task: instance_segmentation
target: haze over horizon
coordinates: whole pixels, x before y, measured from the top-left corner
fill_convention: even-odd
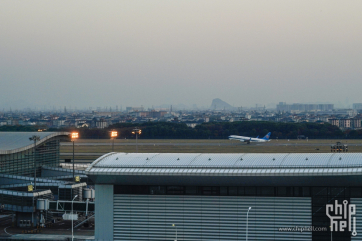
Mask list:
[[[285,0],[235,1],[215,1],[211,0],[189,1],[91,1],[18,1],[2,0],[0,4],[0,30],[2,34],[0,41],[0,74],[1,78],[0,99],[0,109],[12,107],[12,109],[39,106],[75,106],[79,108],[112,106],[158,106],[164,104],[181,104],[209,107],[213,98],[218,98],[234,106],[249,106],[275,104],[281,101],[289,103],[333,103],[343,107],[362,101],[360,91],[362,87],[360,62],[362,62],[361,1],[312,0],[290,1]]]

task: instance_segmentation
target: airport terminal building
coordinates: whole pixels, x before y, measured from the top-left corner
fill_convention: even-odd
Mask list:
[[[177,240],[192,240],[245,240],[247,235],[248,240],[330,240],[332,235],[333,240],[362,240],[362,153],[327,153],[317,154],[313,153],[293,154],[282,153],[248,154],[147,153],[109,153],[99,158],[90,165],[85,172],[96,184],[96,215],[95,236],[96,240]],[[326,204],[335,204],[336,200],[340,205],[344,201],[356,205],[357,212],[353,216],[357,221],[352,230],[356,229],[357,236],[352,236],[352,231],[330,231],[330,219],[326,214]],[[299,231],[298,227],[312,227],[313,230]],[[288,231],[280,229],[293,227],[297,229]],[[330,215],[338,215],[332,211]]]
[[[36,164],[37,176],[40,176],[41,166],[58,166],[60,161],[59,152],[60,141],[69,141],[69,132],[0,132],[0,173],[3,174],[17,175],[30,176],[34,175],[34,166]],[[34,135],[39,137],[39,141],[37,141],[35,149],[33,142],[28,139]],[[35,157],[36,162],[33,161]]]
[[[57,202],[61,202],[66,212],[70,209],[67,201],[71,200],[77,195],[75,207],[83,205],[83,191],[89,183],[83,182],[88,180],[83,171],[77,170],[74,171],[75,175],[79,176],[82,182],[75,182],[73,178],[73,170],[67,168],[63,168],[60,158],[60,142],[70,141],[70,133],[66,132],[0,132],[0,209],[14,214],[13,224],[18,227],[22,220],[28,222],[33,226],[39,225],[40,219],[40,213],[36,206],[37,199],[48,199],[50,202],[50,209],[55,212],[58,212]],[[34,142],[28,139],[33,136],[37,136],[39,139],[34,147]],[[47,216],[47,222],[52,219],[52,214],[49,212]],[[34,190],[29,192],[28,188],[29,185],[34,185]],[[36,187],[34,184],[34,175],[36,172]],[[85,208],[80,207],[81,211]]]

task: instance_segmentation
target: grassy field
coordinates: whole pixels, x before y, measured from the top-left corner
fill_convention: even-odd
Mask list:
[[[330,146],[336,143],[337,140],[279,140],[275,140],[265,143],[256,143],[248,144],[237,141],[223,140],[163,140],[142,140],[138,140],[138,152],[143,153],[330,153],[331,150]],[[75,146],[76,160],[93,161],[101,155],[112,151],[111,141],[102,139],[98,140],[77,140],[76,143],[90,143],[86,146],[78,145]],[[123,140],[117,139],[115,142],[114,151],[119,152],[136,152],[136,145],[117,145],[117,143],[135,143],[135,140]],[[343,140],[342,143],[348,145],[349,152],[362,152],[362,140]],[[62,145],[61,148],[62,158],[71,158],[72,149],[71,145],[66,146]],[[104,143],[110,145],[97,145],[97,143]]]

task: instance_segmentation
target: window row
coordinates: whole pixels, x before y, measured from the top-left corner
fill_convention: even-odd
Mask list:
[[[344,197],[362,197],[362,187],[259,187],[237,186],[161,186],[139,185],[131,185],[127,186],[119,185],[114,185],[114,194],[132,194],[155,195],[204,195],[227,196],[270,196],[293,197],[337,197],[335,196]]]

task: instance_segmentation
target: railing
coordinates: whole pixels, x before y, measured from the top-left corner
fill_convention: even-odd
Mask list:
[[[89,216],[83,220],[80,220],[74,223],[73,228],[77,228],[78,227],[84,223],[92,218],[94,218],[95,214],[94,213],[90,216]]]

